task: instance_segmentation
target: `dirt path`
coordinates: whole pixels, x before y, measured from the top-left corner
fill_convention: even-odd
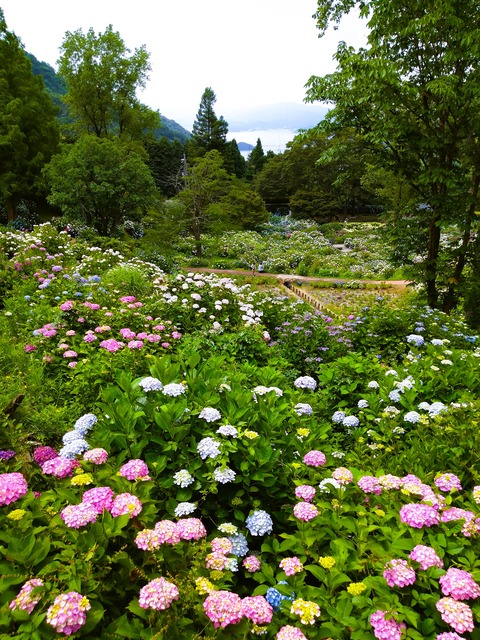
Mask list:
[[[294,274],[275,274],[255,271],[254,273],[248,270],[218,269],[198,267],[188,267],[186,271],[212,273],[228,275],[235,275],[246,276],[263,277],[267,276],[277,278],[283,285],[285,281],[296,282],[343,282],[348,282],[349,279],[326,277],[313,277],[301,276]],[[355,278],[350,280],[367,284],[390,286],[402,289],[406,288],[411,282],[404,280],[372,280]]]

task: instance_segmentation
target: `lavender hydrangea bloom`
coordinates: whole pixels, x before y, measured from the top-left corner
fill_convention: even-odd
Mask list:
[[[355,416],[346,416],[342,421],[342,425],[348,427],[357,427],[359,424],[359,419]]]
[[[206,407],[199,413],[199,418],[203,418],[206,422],[213,422],[222,418],[221,413],[217,409],[210,407]]]
[[[218,482],[222,484],[233,482],[237,474],[231,469],[226,467],[224,468],[219,468],[215,469],[214,474],[214,479]]]
[[[64,446],[59,452],[59,457],[70,459],[74,459],[76,455],[78,455],[90,449],[90,445],[82,438],[77,438]]]
[[[146,392],[151,391],[158,391],[162,390],[163,386],[160,380],[156,378],[152,377],[146,377],[139,382],[139,386]]]
[[[83,435],[91,429],[98,419],[95,415],[90,413],[91,414],[86,414],[82,416],[75,422],[74,426],[74,430],[75,430]]]
[[[343,411],[335,411],[331,419],[332,419],[333,422],[337,423],[341,423],[345,419],[346,415]]]
[[[294,381],[294,386],[298,388],[305,389],[315,390],[317,386],[317,381],[316,383],[315,379],[310,376],[301,376]]]
[[[258,536],[264,535],[268,533],[272,533],[273,529],[273,523],[272,519],[268,513],[263,510],[258,510],[254,512],[254,513],[247,517],[245,524],[251,535]]]
[[[313,414],[313,410],[310,404],[306,403],[299,403],[295,405],[294,410],[297,415],[302,416],[300,415],[305,415],[309,416]]]
[[[423,345],[425,341],[423,337],[423,336],[416,334],[411,334],[407,336],[407,341],[408,343],[418,347]]]
[[[404,421],[407,422],[415,424],[416,423],[420,420],[420,416],[421,417],[419,413],[415,411],[411,411],[407,413],[406,413],[404,417]]]
[[[214,459],[220,455],[220,442],[219,442],[211,437],[206,437],[199,442],[197,446],[198,452],[203,460],[210,458]]]

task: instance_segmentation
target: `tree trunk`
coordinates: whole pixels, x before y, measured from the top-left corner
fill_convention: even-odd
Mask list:
[[[458,286],[461,280],[463,271],[465,266],[467,253],[471,238],[472,227],[475,216],[475,205],[480,187],[480,174],[474,173],[472,180],[471,195],[472,201],[468,210],[462,237],[462,242],[459,251],[457,262],[448,287],[444,300],[442,310],[448,314],[455,308],[458,302]]]
[[[6,199],[7,221],[7,222],[11,222],[15,220],[16,218],[16,210],[15,205],[13,199],[9,197],[9,198]]]
[[[439,249],[441,230],[439,224],[441,217],[439,212],[434,209],[433,214],[430,220],[429,229],[426,268],[426,285],[427,303],[432,308],[436,308],[438,303],[437,274],[437,265]]]

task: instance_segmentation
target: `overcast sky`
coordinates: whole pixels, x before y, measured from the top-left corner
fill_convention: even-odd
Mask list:
[[[335,64],[332,58],[339,39],[358,47],[364,43],[365,30],[356,17],[348,17],[337,32],[332,30],[320,40],[313,16],[317,0],[128,0],[0,0],[8,27],[21,39],[27,51],[55,67],[65,33],[81,28],[85,33],[91,26],[98,34],[111,24],[131,51],[144,44],[149,52],[152,69],[147,89],[138,97],[146,104],[191,130],[203,91],[209,85],[217,96],[215,114],[224,116],[227,121],[244,108],[281,102],[303,102],[305,95],[304,85],[311,75],[323,75],[334,70]]]

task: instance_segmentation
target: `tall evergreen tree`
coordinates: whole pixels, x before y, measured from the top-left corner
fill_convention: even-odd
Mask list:
[[[267,159],[264,152],[260,138],[258,138],[256,144],[254,148],[249,155],[247,160],[246,169],[246,174],[248,179],[252,180],[262,169]]]
[[[238,178],[244,178],[246,171],[246,162],[239,149],[236,140],[234,139],[226,143],[224,163],[225,167],[230,174],[234,175]]]
[[[217,117],[213,107],[216,101],[216,96],[214,92],[211,88],[207,87],[204,91],[192,130],[192,136],[188,145],[188,154],[191,159],[202,157],[210,151],[217,150],[224,156],[226,147],[226,137],[228,130],[228,124],[222,116]]]
[[[42,167],[47,163],[58,145],[59,135],[55,106],[47,93],[42,79],[33,75],[31,63],[27,56],[21,43],[13,32],[8,31],[2,9],[0,9],[0,181],[0,198],[5,201],[9,221],[16,217],[16,207],[21,199],[35,198],[39,193],[39,179]]]

